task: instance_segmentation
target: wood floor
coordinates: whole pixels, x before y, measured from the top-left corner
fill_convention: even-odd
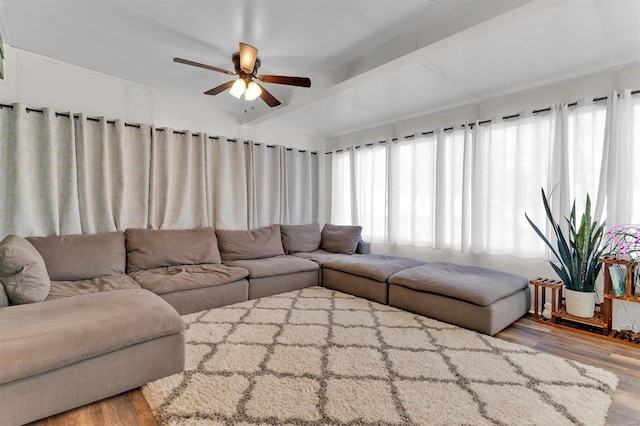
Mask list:
[[[496,337],[563,357],[606,369],[616,374],[620,380],[607,419],[607,425],[640,426],[640,349],[597,337],[536,323],[531,317],[525,317],[501,332]],[[140,390],[135,390],[33,423],[33,425],[65,426],[106,425],[157,425]]]

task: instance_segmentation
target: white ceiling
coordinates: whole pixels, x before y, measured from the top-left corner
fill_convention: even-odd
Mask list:
[[[472,104],[492,97],[600,71],[640,63],[640,0],[275,0],[265,1],[233,0],[0,0],[0,25],[6,44],[151,87],[236,115],[240,124],[266,123],[312,136],[331,137],[452,107]],[[227,75],[171,62],[176,56],[232,70],[230,57],[241,41],[257,46],[262,62],[260,73],[311,77],[311,89],[268,84],[267,89],[284,103],[278,108],[269,108],[261,100],[248,104],[224,93],[211,97],[201,93],[230,79]]]

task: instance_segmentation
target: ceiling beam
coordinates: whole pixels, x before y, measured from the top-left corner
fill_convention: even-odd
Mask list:
[[[468,6],[445,17],[442,21],[407,34],[388,43],[370,53],[357,58],[341,67],[319,78],[314,78],[311,89],[291,90],[280,97],[283,102],[283,106],[263,112],[251,111],[241,118],[241,125],[253,125],[260,124],[336,94],[344,90],[369,80],[394,71],[417,60],[418,56],[428,53],[429,49],[445,49],[457,43],[493,30],[497,27],[509,25],[522,18],[557,6],[569,0],[478,0]]]

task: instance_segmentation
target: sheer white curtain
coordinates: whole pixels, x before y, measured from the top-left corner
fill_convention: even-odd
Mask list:
[[[373,243],[386,244],[403,244],[423,247],[460,248],[462,239],[463,165],[468,132],[461,128],[446,130],[441,129],[433,134],[423,135],[418,134],[410,138],[366,145],[332,153],[332,223],[353,223],[363,226],[363,238]]]
[[[618,224],[640,224],[640,109],[640,94],[632,96],[630,90],[624,90],[619,97],[615,91],[608,98],[607,107],[606,127],[603,148],[603,162],[600,186],[606,189],[607,198],[606,209],[607,223],[609,227]]]
[[[463,218],[464,183],[466,177],[464,168],[465,160],[465,151],[469,142],[470,134],[467,128],[458,127],[448,130],[442,129],[438,134],[437,145],[435,218],[434,230],[435,236],[435,248],[444,249],[461,249],[463,238],[462,230]]]
[[[452,248],[460,249],[462,238],[463,192],[465,148],[469,132],[461,127],[449,129],[440,129],[428,134],[416,134],[414,137],[392,142],[390,156],[389,243],[445,249]]]
[[[331,155],[331,172],[332,176],[331,197],[331,222],[340,225],[350,225],[358,222],[358,218],[354,214],[357,210],[353,208],[355,204],[355,197],[352,196],[352,186],[355,186],[351,177],[352,176],[353,150],[349,149],[339,150],[334,151]]]
[[[435,243],[435,211],[437,144],[437,137],[435,133],[423,136],[417,134],[412,138],[391,142],[390,194],[389,205],[390,217],[390,228],[389,244],[410,245],[422,247],[432,247]]]
[[[551,207],[556,217],[569,217],[572,200],[576,200],[576,213],[580,216],[588,193],[600,219],[605,217],[609,226],[640,222],[640,169],[637,143],[640,139],[640,99],[627,90],[620,95],[613,91],[606,104],[585,99],[572,106],[556,104],[546,111],[520,114],[516,117],[475,123],[472,132],[465,128],[443,129],[398,141],[391,141],[386,151],[376,145],[350,148],[332,153],[332,221],[338,223],[358,223],[364,226],[363,235],[372,242],[450,249],[529,258],[545,258],[546,248],[525,219],[525,213],[544,230],[547,221],[540,194],[541,187],[551,196]]]
[[[2,200],[2,214],[0,214],[0,239],[11,232],[26,236],[44,236],[82,232],[78,200],[73,114],[57,117],[53,110],[46,108],[41,112],[36,111],[28,112],[26,106],[14,103],[12,107],[0,107],[0,196]]]
[[[588,193],[594,209],[598,203],[597,209],[602,213],[607,192],[605,187],[600,188],[600,179],[603,163],[605,124],[608,107],[605,103],[594,103],[592,99],[585,99],[578,102],[576,107],[569,108],[566,118],[567,131],[560,143],[567,146],[567,156],[564,160],[563,166],[567,171],[568,195],[566,217],[570,214],[570,205],[575,198],[577,215],[581,215]]]
[[[355,188],[354,194],[356,199],[358,224],[363,227],[362,238],[373,243],[385,243],[387,235],[387,156],[388,146],[385,142],[365,145],[354,150],[355,159],[353,171]]]
[[[542,224],[546,222],[540,196],[540,188],[547,188],[550,174],[551,154],[554,146],[555,114],[533,115],[523,113],[518,120],[496,120],[486,124],[478,124],[474,127],[473,146],[471,200],[471,227],[470,231],[471,251],[479,253],[488,253],[502,255],[513,255],[524,258],[539,257],[544,253],[544,246],[532,230],[524,216],[525,211],[535,223]]]

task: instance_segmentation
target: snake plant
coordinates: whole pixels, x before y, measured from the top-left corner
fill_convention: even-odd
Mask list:
[[[549,248],[559,264],[549,261],[552,267],[568,289],[581,292],[595,292],[595,283],[602,266],[597,260],[604,254],[605,248],[603,242],[604,221],[600,226],[591,216],[591,201],[587,194],[585,209],[578,228],[576,222],[576,209],[574,200],[569,219],[565,217],[568,227],[568,235],[566,235],[552,215],[549,205],[549,200],[542,188],[542,198],[547,217],[556,237],[556,245],[552,244],[525,213],[525,218]]]

